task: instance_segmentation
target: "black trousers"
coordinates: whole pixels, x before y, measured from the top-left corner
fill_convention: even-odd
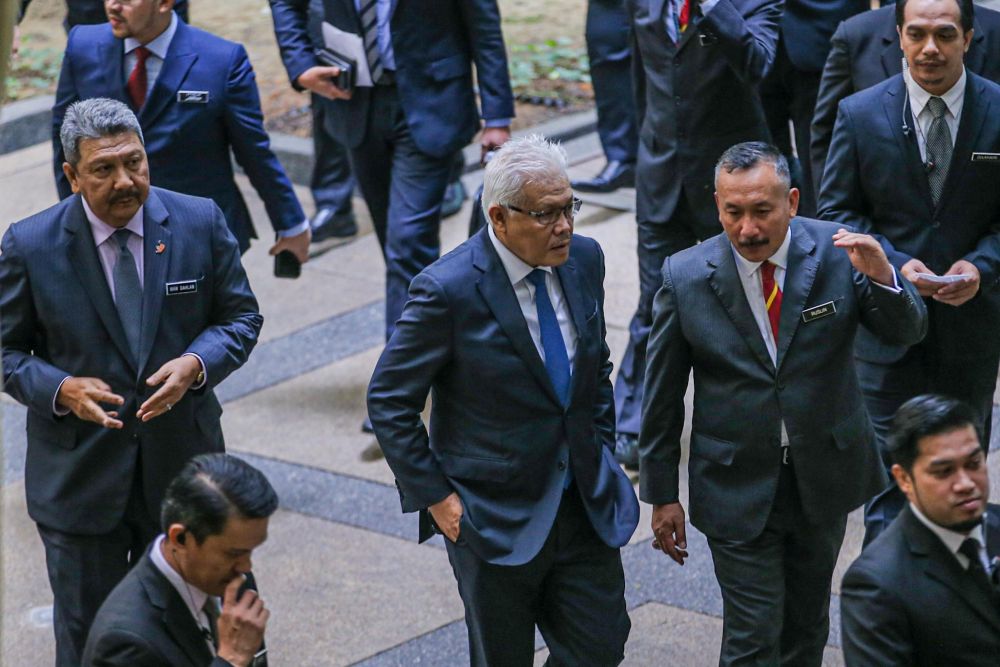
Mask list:
[[[624,648],[631,626],[624,600],[624,578],[619,549],[607,546],[596,536],[574,484],[565,493],[551,532],[538,555],[526,564],[518,566],[493,565],[479,558],[459,537],[457,545],[446,540],[448,553],[464,605],[472,665],[476,667],[526,667],[533,664],[535,625],[539,629],[550,651],[548,666],[616,666],[624,659]]]
[[[48,577],[53,594],[53,621],[56,644],[56,667],[79,667],[90,627],[101,605],[113,589],[140,558],[150,543],[159,533],[158,521],[148,514],[143,496],[138,465],[132,489],[125,513],[119,525],[109,533],[98,535],[82,535],[66,533],[38,524],[37,528],[44,545]]]
[[[746,542],[708,538],[724,603],[723,632],[720,666],[729,667],[784,665],[798,667],[820,667],[829,631],[829,607],[832,575],[846,530],[847,515],[827,525],[812,525],[804,516],[796,487],[793,466],[783,466],[775,502],[762,534]]]
[[[589,0],[585,34],[597,114],[597,129],[605,156],[608,161],[635,163],[638,144],[638,130],[631,74],[631,52],[629,42],[629,19],[623,0]]]

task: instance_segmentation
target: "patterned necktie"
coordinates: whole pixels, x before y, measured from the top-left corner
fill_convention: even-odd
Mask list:
[[[217,625],[220,612],[219,607],[215,599],[211,597],[207,597],[202,609],[208,619],[209,623],[208,629],[210,636],[205,639],[210,640],[213,646],[218,650],[218,630]]]
[[[778,340],[782,294],[774,278],[774,274],[776,265],[766,260],[760,267],[764,298],[768,316],[775,342]]]
[[[571,374],[568,355],[559,324],[546,287],[546,272],[540,269],[535,269],[526,277],[535,286],[535,300],[539,323],[541,342],[545,357],[545,366],[556,392],[562,403],[566,405],[568,401]]]
[[[979,553],[979,541],[973,537],[968,537],[961,545],[958,552],[966,556],[969,561],[967,571],[975,582],[977,586],[983,590],[988,592],[992,597],[994,593],[987,574],[982,565]]]
[[[929,184],[934,204],[937,205],[943,192],[944,186],[950,166],[953,148],[952,139],[945,117],[948,109],[944,101],[939,97],[931,97],[926,105],[933,117],[926,139],[926,152]]]
[[[682,6],[679,12],[678,23],[680,33],[684,33],[690,22],[691,0],[683,0]]]
[[[136,64],[129,76],[126,86],[127,91],[132,102],[133,108],[137,111],[142,108],[145,102],[147,90],[147,82],[146,61],[150,52],[145,46],[139,46],[134,51],[137,57]]]
[[[134,360],[138,360],[138,352],[141,328],[142,290],[134,257],[128,248],[127,243],[132,233],[129,229],[118,229],[113,236],[119,247],[118,257],[113,270],[113,279],[116,308]]]
[[[365,49],[371,77],[373,83],[378,83],[382,77],[384,70],[379,52],[378,39],[378,23],[377,10],[378,0],[367,0],[362,3],[360,13],[363,42]]]

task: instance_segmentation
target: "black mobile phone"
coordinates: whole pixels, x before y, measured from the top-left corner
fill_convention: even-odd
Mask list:
[[[274,276],[278,278],[298,279],[301,274],[301,264],[292,252],[288,250],[284,250],[276,255],[274,261]]]
[[[356,66],[355,61],[337,52],[327,48],[319,48],[315,52],[318,61],[324,66],[335,67],[339,68],[340,72],[333,81],[334,85],[338,88],[344,91],[352,91],[355,85]]]

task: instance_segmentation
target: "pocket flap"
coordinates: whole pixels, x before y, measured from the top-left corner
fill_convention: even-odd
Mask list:
[[[722,465],[730,465],[734,459],[735,453],[735,447],[734,443],[710,437],[696,432],[692,432],[691,437],[691,454]]]
[[[457,77],[471,73],[471,64],[468,56],[464,54],[458,54],[434,61],[428,64],[425,69],[426,74],[432,79],[436,81],[441,81]]]
[[[510,461],[503,459],[465,455],[461,455],[449,452],[440,452],[438,456],[441,467],[446,476],[453,478],[485,481],[506,482],[511,478],[513,469]]]
[[[77,442],[75,425],[71,422],[75,419],[71,415],[59,420],[50,420],[35,416],[29,411],[27,422],[27,433],[29,441],[35,439],[69,450],[75,448]]]

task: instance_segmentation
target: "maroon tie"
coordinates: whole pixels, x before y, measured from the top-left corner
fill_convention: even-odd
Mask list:
[[[769,261],[765,261],[760,267],[763,291],[765,302],[770,323],[775,341],[779,340],[778,339],[782,294],[774,278],[775,265]]]
[[[134,51],[137,57],[136,64],[129,76],[126,86],[127,91],[132,102],[133,108],[138,111],[144,104],[146,98],[147,88],[147,82],[146,61],[150,52],[145,46],[139,46]]]

